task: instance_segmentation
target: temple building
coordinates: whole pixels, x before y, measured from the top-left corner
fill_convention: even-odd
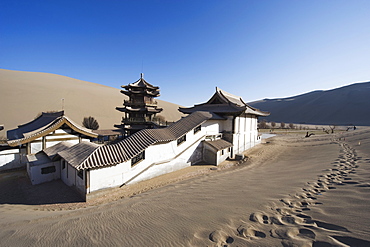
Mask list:
[[[46,113],[44,112],[35,119],[14,129],[7,131],[7,140],[5,140],[3,145],[0,146],[0,170],[5,170],[23,167],[26,166],[27,160],[27,156],[33,155],[49,147],[51,147],[61,142],[67,142],[71,144],[76,144],[85,141],[90,141],[99,137],[99,135],[91,130],[83,127],[73,121],[64,114],[64,110],[58,112]]]
[[[45,114],[25,125],[20,126],[16,129],[8,132],[8,142],[10,146],[26,145],[27,161],[27,171],[33,185],[57,179],[61,179],[64,183],[77,191],[86,201],[92,193],[103,189],[119,187],[145,180],[194,165],[218,165],[228,159],[233,159],[243,157],[243,152],[261,142],[257,127],[257,118],[270,114],[251,107],[239,97],[226,92],[218,88],[214,94],[207,102],[187,108],[180,108],[179,111],[188,115],[164,128],[157,128],[151,121],[155,114],[162,111],[153,99],[159,95],[159,88],[149,84],[141,77],[138,81],[123,87],[122,93],[129,95],[129,100],[124,101],[124,107],[116,107],[125,114],[121,126],[128,136],[114,143],[104,144],[88,141],[92,138],[99,139],[98,134],[75,124],[61,112]]]
[[[207,102],[188,108],[180,108],[179,111],[185,114],[190,114],[197,111],[204,111],[212,113],[212,121],[220,123],[218,128],[214,130],[214,132],[221,135],[222,139],[232,143],[231,154],[230,156],[233,157],[237,154],[241,153],[245,150],[252,147],[260,142],[258,134],[257,125],[258,117],[263,116],[267,116],[271,113],[261,111],[252,107],[251,107],[244,102],[241,97],[233,95],[216,87],[216,92]]]
[[[164,109],[158,108],[157,103],[154,98],[159,96],[159,87],[154,86],[150,84],[143,78],[143,74],[141,74],[141,78],[135,82],[121,87],[125,89],[120,91],[129,97],[129,100],[124,100],[123,107],[117,107],[115,108],[125,114],[120,125],[115,125],[115,127],[121,128],[125,136],[129,136],[135,133],[140,130],[145,129],[151,129],[156,127],[156,124],[152,121],[155,114],[159,113]]]

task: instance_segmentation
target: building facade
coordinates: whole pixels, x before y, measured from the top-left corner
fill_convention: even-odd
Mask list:
[[[7,139],[0,151],[0,170],[5,170],[23,167],[27,164],[28,161],[27,156],[33,155],[49,147],[51,147],[61,142],[67,142],[71,144],[75,144],[97,138],[99,135],[77,124],[64,115],[64,111],[58,111],[60,112],[47,113],[43,113],[35,119],[25,124],[19,126],[15,129],[7,131]]]
[[[216,87],[216,93],[205,103],[188,108],[180,108],[179,111],[189,114],[166,128],[148,128],[136,131],[131,135],[117,143],[104,145],[90,142],[80,142],[76,143],[60,142],[55,145],[49,146],[41,139],[42,149],[34,155],[28,155],[28,169],[30,178],[33,184],[37,184],[55,179],[60,179],[66,184],[77,190],[86,200],[92,192],[109,188],[120,187],[198,164],[205,164],[218,165],[227,159],[232,158],[260,142],[257,129],[257,119],[261,116],[266,116],[270,113],[260,111],[245,104],[241,98],[228,93]],[[35,141],[42,136],[34,136]],[[88,132],[80,132],[87,136]],[[53,127],[56,123],[48,125]]]

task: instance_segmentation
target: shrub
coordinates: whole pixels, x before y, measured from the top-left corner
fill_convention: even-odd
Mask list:
[[[87,128],[92,130],[96,130],[99,129],[99,125],[97,121],[94,117],[88,116],[90,117],[84,117],[83,122],[82,121],[83,126]]]

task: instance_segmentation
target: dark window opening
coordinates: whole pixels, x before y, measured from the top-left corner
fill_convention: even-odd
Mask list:
[[[224,150],[221,150],[221,155],[224,155]]]
[[[79,170],[77,174],[79,178],[80,177],[82,180],[83,178],[83,170]]]
[[[54,173],[56,171],[56,167],[54,166],[48,166],[50,167],[41,168],[41,174],[45,174]]]
[[[143,152],[139,154],[131,159],[131,167],[132,167],[142,160],[146,159],[145,158],[145,151],[143,151]]]
[[[195,128],[194,129],[194,134],[200,131],[201,131],[201,125],[200,125]]]
[[[186,141],[186,135],[183,136],[178,139],[177,140],[177,145],[181,145],[180,144]]]
[[[66,165],[65,167],[65,161],[62,161],[62,169],[65,169]]]

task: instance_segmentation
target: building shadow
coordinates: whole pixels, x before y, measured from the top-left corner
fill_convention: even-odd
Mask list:
[[[85,202],[78,193],[66,185],[61,180],[57,180],[37,185],[32,185],[24,168],[19,170],[3,171],[0,172],[0,204],[15,204],[32,205],[55,204]]]

